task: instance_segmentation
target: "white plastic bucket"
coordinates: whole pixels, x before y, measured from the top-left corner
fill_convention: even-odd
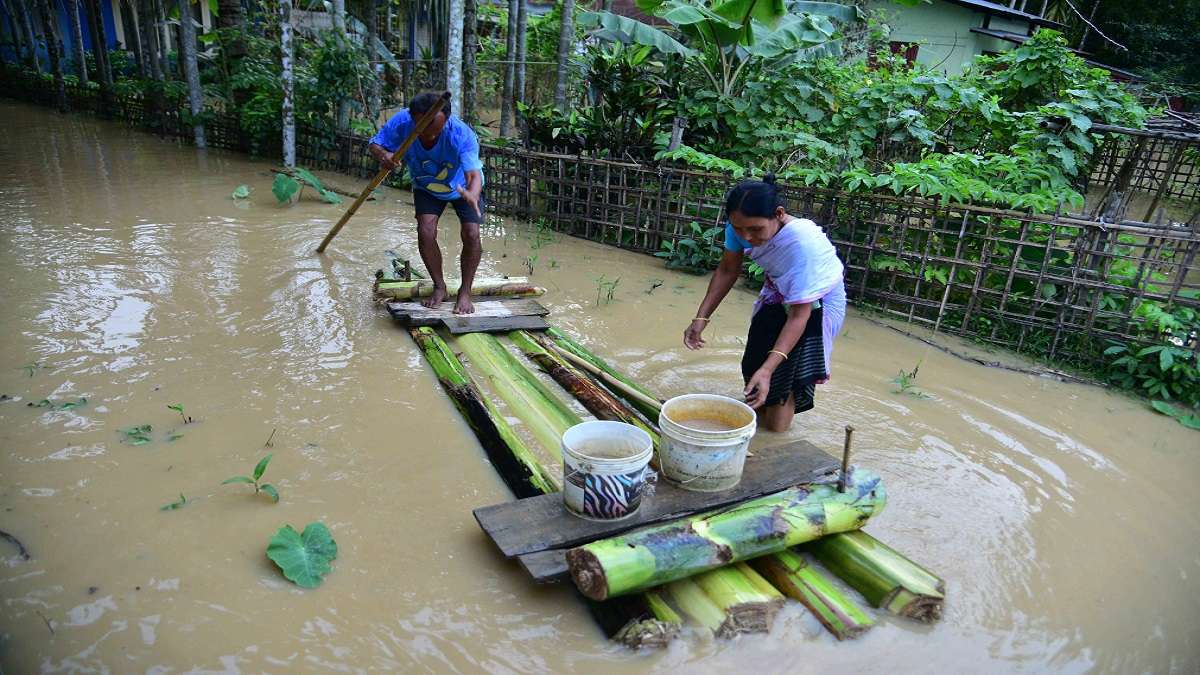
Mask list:
[[[628,424],[612,421],[589,421],[573,426],[563,434],[562,449],[564,473],[563,487],[564,503],[570,512],[580,517],[596,520],[619,520],[633,515],[639,507],[648,474],[654,473],[647,468],[653,452],[653,441],[644,430]]]
[[[695,491],[716,492],[734,487],[740,481],[749,444],[756,431],[756,415],[753,409],[741,402],[725,396],[705,394],[692,394],[672,398],[663,405],[659,420],[662,436],[659,453],[660,469],[665,477],[682,488]]]

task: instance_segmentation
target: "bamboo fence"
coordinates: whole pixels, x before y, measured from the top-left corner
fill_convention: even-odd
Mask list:
[[[1153,322],[1158,310],[1200,310],[1200,217],[1186,223],[1101,220],[1088,215],[1047,215],[876,193],[846,193],[800,185],[783,186],[790,212],[823,224],[846,266],[847,291],[852,299],[904,321],[1077,365],[1098,365],[1110,341],[1155,344],[1170,338],[1178,347],[1200,350],[1195,330],[1170,336]],[[637,164],[487,145],[483,148],[489,206],[500,213],[543,222],[565,233],[632,250],[654,254],[666,243],[693,237],[692,223],[707,227],[720,223],[722,197],[733,181],[727,176],[662,165]],[[1200,203],[1195,140],[1181,128],[1154,128],[1137,134],[1108,130],[1092,171],[1092,181],[1115,180],[1114,190],[1148,189]],[[162,101],[157,106],[136,96],[114,95],[105,103],[96,90],[68,86],[71,108],[123,121],[129,125],[188,142],[192,130],[181,119],[182,102]],[[378,169],[365,151],[369,139],[342,133],[331,138],[301,127],[297,135],[297,157],[305,166],[368,177]],[[251,148],[235,117],[215,110],[206,119],[210,146],[274,156],[279,148]],[[5,96],[53,106],[52,83],[9,68],[0,71]],[[1131,154],[1121,149],[1131,144],[1141,148]],[[394,174],[389,183],[396,186],[402,179]]]

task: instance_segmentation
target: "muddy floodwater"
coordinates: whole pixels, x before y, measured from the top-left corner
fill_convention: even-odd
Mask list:
[[[222,152],[204,153],[112,124],[0,101],[0,471],[0,529],[21,541],[31,557],[23,561],[10,541],[0,540],[0,670],[9,673],[104,672],[651,672],[858,673],[929,672],[1196,673],[1200,659],[1200,435],[1119,394],[972,365],[851,313],[834,353],[834,377],[788,435],[758,434],[756,446],[802,437],[836,453],[846,424],[855,425],[856,461],[883,475],[891,502],[867,529],[947,579],[946,618],[932,628],[886,617],[860,640],[840,644],[792,602],[769,633],[727,641],[688,636],[664,651],[637,653],[608,644],[571,591],[528,584],[518,566],[504,562],[477,528],[470,510],[511,498],[410,340],[370,299],[370,277],[393,253],[417,259],[411,195],[391,189],[364,207],[321,258],[312,251],[343,209],[309,199],[279,208],[270,192],[272,164]],[[666,270],[659,260],[498,220],[488,227],[481,275],[527,274],[544,287],[553,322],[663,396],[701,392],[739,394],[738,363],[754,294],[739,289],[716,313],[703,351],[687,352],[680,340],[707,280]],[[333,571],[317,590],[301,590],[283,578],[263,553],[276,528],[320,520],[329,526],[340,549]],[[279,504],[223,479],[248,472],[267,451],[275,454],[264,476],[283,496]],[[894,393],[891,377],[919,363],[920,398]],[[457,256],[457,222],[448,214],[442,240]],[[618,282],[611,302],[597,301],[600,276]],[[118,431],[146,424],[146,444]],[[254,189],[243,203],[229,197],[241,183]],[[353,189],[362,183],[341,175],[325,178]]]

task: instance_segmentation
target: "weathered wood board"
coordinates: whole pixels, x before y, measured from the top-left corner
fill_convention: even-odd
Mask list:
[[[458,315],[453,312],[454,302],[441,302],[437,307],[428,308],[416,301],[387,303],[387,309],[396,320],[407,326],[445,326],[454,334],[474,332],[492,332],[525,329],[543,330],[548,327],[543,317],[550,312],[536,300],[525,298],[493,299],[484,298],[473,298],[476,311],[469,315]]]
[[[754,456],[747,458],[741,482],[732,489],[717,493],[706,493],[683,490],[660,478],[653,495],[645,499],[635,515],[624,521],[593,521],[579,518],[566,512],[560,492],[476,509],[473,513],[481,527],[506,557],[516,557],[555,549],[571,547],[639,527],[746,500],[819,478],[837,469],[839,464],[834,458],[807,441],[797,441],[785,445],[756,450]],[[546,563],[546,557],[521,561],[523,565]]]
[[[443,320],[443,323],[453,335],[477,332],[505,332],[517,330],[547,330],[549,325],[542,316],[476,317],[459,316],[459,317]]]

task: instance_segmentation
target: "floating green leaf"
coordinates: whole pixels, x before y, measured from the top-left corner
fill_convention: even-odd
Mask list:
[[[244,476],[239,475],[239,476],[232,477],[222,481],[222,485],[238,483],[254,484],[254,479]]]
[[[152,426],[147,424],[119,429],[118,433],[122,434],[125,438],[124,439],[129,445],[138,446],[150,443],[152,440],[149,435],[152,431]]]
[[[285,174],[277,173],[272,186],[272,192],[280,203],[289,203],[301,187],[300,183]]]
[[[321,199],[327,203],[332,204],[339,204],[343,202],[343,200],[341,196],[329,190],[321,190],[320,193]]]
[[[160,507],[160,511],[165,511],[176,510],[183,507],[187,502],[186,498],[181,492],[178,500]]]
[[[280,528],[271,539],[267,549],[267,555],[280,569],[285,577],[304,588],[315,588],[321,584],[324,575],[331,571],[330,562],[337,558],[337,545],[326,526],[319,522],[312,522],[305,527],[303,533],[299,533],[289,525]]]
[[[238,186],[232,193],[231,198],[235,200],[248,198],[250,196],[252,189],[247,185],[243,184]]]

